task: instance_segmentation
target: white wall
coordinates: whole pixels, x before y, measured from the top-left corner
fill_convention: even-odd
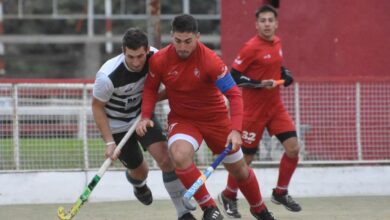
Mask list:
[[[296,197],[342,196],[386,195],[390,195],[390,166],[347,166],[345,167],[328,167],[324,168],[316,167],[299,167],[296,171],[290,186],[290,194]],[[85,187],[96,173],[94,170],[89,172],[38,172],[16,173],[0,173],[0,205],[11,204],[65,203],[71,203],[75,202]],[[108,171],[93,191],[90,198],[90,202],[112,201],[136,199],[133,195],[132,190],[124,175],[124,171]],[[262,169],[256,169],[255,172],[260,183],[263,197],[269,198],[271,191],[275,184],[278,173],[277,168],[266,168]],[[167,199],[168,197],[163,185],[160,171],[154,170],[149,173],[148,183],[153,193],[155,199]],[[214,197],[223,189],[226,183],[227,172],[223,170],[216,170],[207,181],[207,185],[210,192]]]

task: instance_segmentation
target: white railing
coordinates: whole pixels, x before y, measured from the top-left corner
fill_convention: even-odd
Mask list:
[[[0,170],[30,170],[91,169],[99,167],[104,159],[104,146],[94,122],[91,112],[91,100],[92,84],[77,83],[73,84],[33,83],[0,84]],[[282,90],[285,105],[295,121],[301,147],[300,164],[339,164],[390,163],[390,83],[372,83],[368,82],[352,83],[339,83],[301,82]],[[277,164],[284,149],[276,138],[265,134],[254,164]],[[212,156],[207,147],[203,147],[197,154],[196,162],[201,165],[211,164]],[[156,114],[165,128],[167,103],[165,102],[156,107]],[[149,155],[145,154],[146,159],[152,167],[157,167]]]

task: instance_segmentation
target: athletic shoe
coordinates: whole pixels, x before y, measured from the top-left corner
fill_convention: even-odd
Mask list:
[[[215,207],[209,206],[211,207],[208,207],[203,210],[204,212],[202,219],[203,220],[222,220],[223,218],[222,214],[221,213],[217,207]]]
[[[196,220],[196,218],[189,212],[185,214],[178,218],[178,220]]]
[[[134,194],[137,199],[142,203],[145,205],[150,205],[153,201],[152,193],[148,186],[146,185],[145,185],[141,187],[134,187]]]
[[[221,205],[223,206],[223,210],[227,217],[232,218],[241,218],[241,214],[238,212],[237,199],[232,199],[225,197],[223,193],[221,192],[218,196],[218,200]]]
[[[270,212],[269,212],[267,208],[265,208],[259,213],[253,213],[251,212],[252,215],[258,220],[277,220],[272,216],[274,215]]]
[[[286,190],[286,193],[282,195],[278,195],[275,193],[275,189],[273,189],[273,191],[271,201],[276,204],[281,204],[288,210],[293,212],[297,212],[301,211],[301,206],[296,202],[293,199],[288,193]]]

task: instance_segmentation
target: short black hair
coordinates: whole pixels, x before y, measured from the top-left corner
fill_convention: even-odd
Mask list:
[[[275,16],[276,19],[278,16],[277,9],[272,6],[268,4],[267,4],[262,6],[256,11],[255,16],[256,14],[256,18],[258,18],[260,13],[268,12],[272,12]]]
[[[149,45],[148,44],[148,40],[146,34],[138,28],[129,28],[125,33],[122,40],[122,47],[125,48],[127,48],[126,47],[130,49],[135,50],[139,49],[140,47],[144,47],[146,51],[147,50]]]
[[[198,33],[198,25],[197,21],[193,16],[186,14],[181,14],[183,15],[176,16],[173,20],[171,24],[172,28],[172,32],[176,32],[183,33],[185,32]]]

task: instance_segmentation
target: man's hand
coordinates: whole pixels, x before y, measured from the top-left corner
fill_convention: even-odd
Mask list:
[[[143,136],[146,134],[148,126],[149,127],[154,127],[154,123],[151,119],[147,118],[143,118],[139,123],[138,121],[138,124],[136,128],[136,133],[140,136],[142,137]]]
[[[107,145],[105,153],[106,158],[111,158],[112,161],[114,161],[118,159],[120,152],[120,151],[116,154],[114,154],[114,151],[117,145],[116,146],[115,142],[111,142]]]
[[[236,130],[232,130],[228,136],[227,141],[226,147],[230,142],[232,145],[232,149],[235,150],[239,148],[242,144],[241,134],[240,132]]]

